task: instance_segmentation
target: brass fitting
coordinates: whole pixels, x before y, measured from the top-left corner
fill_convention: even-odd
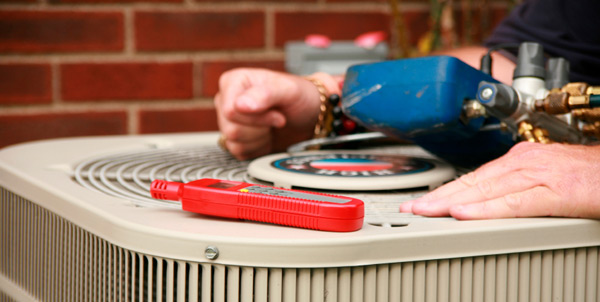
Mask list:
[[[560,114],[569,112],[569,95],[567,92],[559,91],[550,92],[544,99],[534,101],[534,106],[535,110],[541,112],[546,112],[550,114]]]
[[[600,121],[600,108],[594,108],[592,109],[581,109],[573,110],[572,112],[572,116],[580,120],[589,122]]]
[[[519,125],[518,132],[522,139],[531,142],[537,142],[546,144],[554,142],[549,138],[549,134],[547,130],[541,128],[537,128],[528,122],[523,121]]]
[[[529,123],[524,121],[520,123],[519,122],[518,132],[522,139],[531,142],[536,142],[536,139],[533,133],[533,126]]]
[[[595,137],[600,139],[600,121],[596,121],[595,123],[589,124],[584,125],[581,130],[584,135],[589,136],[595,136]]]
[[[589,86],[586,91],[586,94],[591,95],[600,95],[600,86]]]
[[[581,109],[590,108],[590,95],[600,94],[600,87],[589,86],[587,83],[568,83],[559,90],[553,88],[545,98],[534,102],[534,110],[551,114],[560,114],[567,113],[574,110]]]
[[[547,144],[552,143],[552,140],[550,140],[548,131],[546,129],[538,128],[534,128],[533,130],[533,134],[536,140],[537,141],[543,144]]]
[[[579,82],[572,82],[574,83],[569,83],[565,85],[561,88],[561,91],[565,92],[572,96],[577,96],[586,94],[587,88],[588,90],[588,85],[587,83]]]
[[[471,100],[466,102],[465,102],[463,106],[463,114],[467,121],[470,119],[477,118],[481,117],[486,115],[486,110],[484,106],[479,102],[475,100]]]
[[[589,104],[590,100],[589,99],[589,95],[580,95],[578,96],[570,96],[568,99],[568,105],[569,109],[573,110],[576,109],[581,109],[590,108]]]

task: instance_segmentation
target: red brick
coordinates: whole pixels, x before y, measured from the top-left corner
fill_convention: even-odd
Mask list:
[[[271,2],[284,3],[288,2],[290,3],[307,2],[311,2],[315,3],[319,0],[229,0],[226,2]],[[205,3],[206,2],[215,2],[215,0],[195,0],[195,2]],[[363,0],[357,0],[360,1],[365,1]],[[388,1],[386,0],[380,0],[383,1]]]
[[[302,40],[309,34],[323,34],[328,36],[332,39],[343,40],[352,40],[362,33],[373,31],[384,31],[389,32],[390,29],[391,19],[389,15],[382,13],[372,13],[350,12],[339,13],[303,12],[280,12],[275,14],[275,41],[277,46],[282,46],[286,42],[292,40]]]
[[[61,88],[62,98],[67,101],[106,100],[142,100],[165,99],[188,99],[193,97],[193,71],[192,64],[187,62],[179,63],[156,63],[111,63],[101,64],[97,63],[79,64],[67,64],[61,66]]]
[[[65,3],[124,3],[122,2],[130,3],[134,2],[139,3],[180,3],[184,1],[182,0],[49,0],[50,3],[54,3],[58,4]]]
[[[410,44],[415,46],[422,37],[428,32],[430,28],[430,24],[429,11],[422,10],[424,11],[410,11],[403,14],[403,18],[405,22],[406,29],[406,33]]]
[[[71,113],[54,113],[27,115],[0,115],[0,147],[22,142],[36,140],[63,137],[127,134],[127,117],[125,112],[119,111],[114,112],[93,112]]]
[[[202,96],[208,97],[212,97],[217,93],[219,88],[218,85],[219,78],[221,74],[228,70],[239,67],[254,67],[265,68],[280,71],[284,71],[285,69],[283,61],[214,61],[202,63]]]
[[[489,18],[490,18],[489,22],[491,26],[491,29],[495,28],[510,12],[510,10],[506,8],[500,8],[496,9],[490,9],[490,14]]]
[[[15,52],[35,53],[52,52],[75,52],[98,51],[118,51],[123,49],[124,41],[124,22],[122,13],[109,12],[37,11],[0,11],[0,52],[10,53]]]
[[[264,47],[264,31],[265,15],[260,12],[238,12],[234,13],[196,12],[139,12],[135,14],[136,49],[143,51],[179,51],[202,50],[231,49],[244,49]]]
[[[470,25],[466,23],[467,17],[465,10],[457,10],[455,14],[456,22],[456,31],[458,36],[463,44],[477,44],[486,39],[498,23],[506,16],[507,12],[506,8],[484,9],[480,6],[474,6],[470,14],[471,21]],[[468,32],[470,35],[467,37]]]
[[[36,104],[41,104],[50,103],[52,99],[51,70],[50,65],[46,64],[2,64],[0,67],[0,104],[7,105]]]
[[[332,3],[370,3],[377,4],[386,3],[390,3],[390,0],[370,0],[364,1],[366,0],[325,0],[325,2]],[[403,4],[410,3],[430,3],[431,0],[404,0],[400,1],[398,0],[398,7],[402,8]]]
[[[345,2],[352,3],[360,2],[363,3],[367,2],[378,3],[387,3],[390,1],[388,0],[371,0],[367,1],[363,0],[325,0],[325,2],[334,3],[347,3]],[[401,2],[412,2],[410,1],[405,0]],[[430,1],[428,0],[416,0],[417,1]],[[416,1],[414,0],[412,0],[412,1]]]
[[[206,108],[202,109],[191,109],[169,110],[144,110],[139,113],[139,133],[163,133],[184,132],[207,131],[213,131],[218,130],[216,112],[214,108]]]

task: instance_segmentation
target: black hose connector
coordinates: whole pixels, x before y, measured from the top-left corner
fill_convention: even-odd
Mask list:
[[[569,76],[570,66],[569,61],[561,57],[551,58],[548,60],[548,64],[546,82],[546,87],[549,91],[554,88],[561,88],[569,82]]]
[[[543,46],[541,44],[533,42],[525,42],[520,45],[519,50],[516,67],[514,71],[513,80],[521,77],[533,77],[538,78],[545,79],[546,75]]]
[[[489,48],[485,55],[484,54],[481,58],[480,65],[480,71],[481,71],[489,75],[492,75],[492,62],[491,53],[498,50],[517,49],[519,48],[520,44],[516,43],[501,43],[503,44],[498,44],[493,46]]]

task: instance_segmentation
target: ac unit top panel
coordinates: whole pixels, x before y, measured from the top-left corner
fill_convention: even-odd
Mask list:
[[[189,181],[205,172],[214,178],[232,178],[249,182],[245,170],[248,163],[235,161],[216,147],[217,133],[179,134],[58,139],[16,145],[0,150],[0,186],[49,210],[69,221],[119,246],[157,256],[194,261],[209,261],[222,264],[273,267],[317,267],[346,266],[475,256],[600,245],[600,221],[586,219],[552,218],[512,219],[473,221],[457,221],[451,218],[425,218],[398,213],[398,204],[421,193],[408,191],[357,195],[366,203],[365,224],[361,230],[348,233],[325,232],[260,223],[209,217],[182,211],[175,202],[159,202],[145,197],[144,187],[150,178],[159,177],[173,178],[177,181]],[[219,257],[213,260],[207,260],[205,250],[209,245],[219,249]],[[171,164],[157,156],[166,153],[166,158],[181,157]],[[414,147],[394,150],[399,153],[415,153]],[[210,170],[205,161],[216,167]]]

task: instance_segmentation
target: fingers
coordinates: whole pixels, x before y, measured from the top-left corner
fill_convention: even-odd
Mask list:
[[[224,148],[233,156],[240,160],[244,160],[268,154],[272,148],[271,143],[272,139],[268,128],[259,128],[241,127],[236,133],[249,133],[245,135],[235,136],[231,138],[227,135],[225,131],[222,131],[224,140],[222,143]]]
[[[244,142],[225,140],[224,144],[229,153],[235,157],[240,160],[246,160],[258,157],[264,155],[268,154],[268,152],[271,148],[271,139],[258,139],[260,140]]]
[[[255,113],[264,110],[268,107],[260,102],[268,101],[269,91],[261,84],[265,80],[258,81],[264,72],[257,71],[257,75],[253,76],[253,70],[243,69],[239,70],[234,70],[224,73],[219,80],[219,100],[216,100],[219,106],[228,106],[235,109],[239,102],[239,109],[244,110],[249,113]]]
[[[270,97],[269,99],[270,93],[265,87],[259,86],[253,86],[248,88],[242,92],[236,95],[231,96],[233,101],[232,103],[235,108],[241,112],[248,113],[255,113],[264,111],[271,106]]]
[[[399,210],[403,212],[412,212],[419,215],[436,216],[444,216],[449,214],[448,209],[453,205],[470,203],[493,199],[507,194],[528,189],[540,184],[537,177],[533,175],[535,171],[539,171],[542,165],[538,159],[540,145],[532,143],[519,143],[505,155],[480,167],[474,171],[464,175],[458,179],[443,186],[431,192],[416,200],[404,203]]]
[[[227,139],[226,146],[232,155],[240,159],[266,154],[272,151],[279,151],[291,144],[311,137],[317,119],[320,106],[319,92],[313,83],[302,77],[261,69],[242,68],[229,71],[223,74],[219,81],[219,92],[215,97],[215,104],[220,129]],[[330,86],[337,88],[337,82]]]
[[[484,181],[488,179],[497,178],[511,172],[520,167],[523,163],[517,165],[513,164],[514,158],[513,154],[507,154],[502,157],[495,160],[480,167],[476,170],[468,173],[462,176],[456,181],[451,182],[438,188],[419,199],[421,201],[432,200],[436,200],[441,198],[464,190],[476,184],[481,181]],[[409,207],[408,203],[405,207]]]
[[[467,174],[455,181],[450,183],[427,195],[418,200],[413,201],[411,209],[413,213],[418,215],[433,216],[448,216],[450,208],[456,205],[475,203],[495,199],[516,192],[521,192],[532,188],[542,184],[536,177],[528,175],[520,171],[514,171],[497,177],[478,179],[475,172]]]
[[[450,215],[458,219],[481,219],[504,218],[529,217],[554,216],[568,216],[562,208],[560,197],[552,191],[546,187],[538,186],[527,190],[516,193],[507,194],[501,197],[482,202],[467,204],[453,205],[449,210]]]
[[[271,127],[282,127],[285,123],[285,119],[280,113],[273,110],[261,113],[249,114],[245,114],[240,111],[236,110],[234,105],[230,102],[224,102],[222,93],[218,93],[215,98],[219,128],[225,139],[224,146],[231,155],[240,160],[245,160],[267,154],[271,149],[271,139],[270,132]]]
[[[270,109],[271,105],[269,90],[261,83],[265,81],[260,79],[264,72],[245,69],[225,72],[219,80],[219,92],[215,97],[215,103],[217,111],[219,117],[224,119],[221,123],[228,122],[246,125],[282,127],[285,121],[282,115]],[[258,73],[254,77],[253,73]]]
[[[245,160],[253,157],[257,157],[268,153],[271,149],[271,142],[272,138],[271,133],[271,128],[267,126],[252,126],[234,123],[219,115],[218,117],[219,127],[225,140],[223,143],[228,152],[235,157],[241,160]]]
[[[542,185],[541,178],[536,176],[536,171],[541,171],[539,162],[536,158],[539,151],[539,144],[521,143],[512,148],[510,152],[499,158],[482,166],[474,171],[464,175],[458,179],[443,186],[427,194],[420,198],[403,204],[399,210],[403,212],[412,212],[419,215],[432,216],[447,216],[451,207],[458,205],[476,203],[499,198],[508,194],[520,192]]]
[[[456,180],[446,184],[423,196],[417,199],[403,203],[400,207],[400,212],[414,212],[419,215],[426,215],[443,216],[448,214],[442,205],[446,203],[448,207],[453,204],[464,203],[468,201],[462,198],[461,194],[465,191],[470,191],[469,199],[471,203],[477,200],[473,197],[477,196],[484,198],[498,193],[493,193],[490,179],[496,179],[500,178],[505,174],[516,168],[509,165],[498,165],[501,167],[496,169],[495,165],[485,165],[474,171],[467,173]],[[453,196],[452,200],[447,198]],[[437,207],[433,208],[434,204]]]
[[[403,204],[399,210],[427,216],[443,216],[450,215],[458,219],[477,219],[544,216],[581,217],[595,218],[600,217],[600,212],[597,200],[599,183],[597,173],[600,160],[600,149],[596,147],[588,147],[554,144],[548,145],[519,143],[504,156],[418,199]]]
[[[261,89],[250,89],[250,94],[244,93],[231,101],[226,100],[224,95],[220,93],[215,96],[215,102],[218,115],[220,118],[224,118],[227,122],[240,124],[242,125],[263,126],[280,128],[284,126],[286,122],[285,116],[280,112],[267,107],[266,102],[259,101],[255,103],[256,97],[262,97],[260,93],[253,92]]]
[[[277,89],[270,88],[263,86],[250,86],[242,92],[236,95],[231,96],[231,103],[233,108],[237,111],[248,114],[257,114],[262,113],[272,108],[279,107],[284,98],[277,95]],[[224,97],[228,97],[225,94]]]
[[[264,69],[241,68],[232,70],[225,73],[219,78],[219,91],[222,96],[223,104],[232,104],[238,110],[244,113],[258,113],[276,107],[285,107],[296,100],[303,91],[298,88],[299,83],[306,80],[296,76]]]

